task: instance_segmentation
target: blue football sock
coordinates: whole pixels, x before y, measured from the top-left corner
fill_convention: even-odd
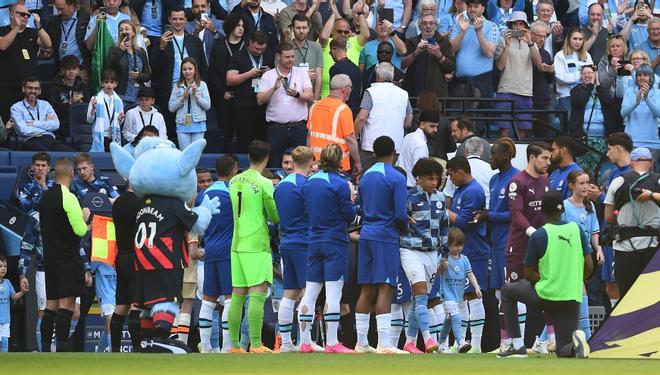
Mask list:
[[[216,310],[214,310],[212,316],[211,339],[211,346],[214,350],[215,349],[220,347],[220,312]]]
[[[69,331],[69,339],[74,334],[78,321],[79,320],[72,320],[71,323]]]
[[[98,343],[97,346],[96,352],[105,352],[110,346],[110,333],[104,330],[102,333]]]
[[[37,318],[36,329],[36,340],[39,352],[42,352],[41,333],[41,319],[39,318]]]
[[[428,295],[424,294],[414,296],[415,302],[415,315],[417,319],[417,323],[420,331],[425,332],[429,332],[428,310],[427,306],[428,300]]]
[[[409,311],[408,326],[406,332],[406,336],[409,337],[415,337],[417,333],[419,327],[415,311],[415,303],[414,300]],[[428,321],[427,324],[428,326]]]
[[[441,344],[445,342],[449,334],[450,329],[452,329],[453,323],[452,325],[453,319],[452,321],[451,316],[447,315],[441,329],[440,334],[439,343],[442,343]],[[460,327],[460,316],[459,318],[459,329]]]
[[[462,332],[461,325],[461,319],[460,314],[456,314],[451,316],[451,322],[452,330],[456,339],[456,343],[460,344],[465,338]],[[445,325],[450,324],[446,320]]]
[[[543,330],[541,334],[538,339],[539,342],[543,342],[547,341],[548,337],[547,330],[547,325],[545,325]]]
[[[579,312],[578,329],[582,330],[585,334],[588,341],[591,337],[591,333],[589,321],[589,314],[588,297],[585,293],[582,298],[582,302],[580,305]]]

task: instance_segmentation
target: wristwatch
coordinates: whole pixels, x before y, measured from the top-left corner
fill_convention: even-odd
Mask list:
[[[295,98],[299,98],[301,96],[300,92],[296,91]]]
[[[530,42],[528,45],[529,48],[531,48],[536,44],[534,42]]]
[[[396,34],[396,30],[393,29],[389,34],[390,37],[394,37]]]

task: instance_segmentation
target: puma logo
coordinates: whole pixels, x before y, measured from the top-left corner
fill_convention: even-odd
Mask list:
[[[561,235],[557,235],[558,239],[564,241],[566,241],[570,246],[571,244],[570,238],[571,237],[567,238]]]

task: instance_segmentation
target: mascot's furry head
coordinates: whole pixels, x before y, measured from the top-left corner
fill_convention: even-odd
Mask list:
[[[112,142],[110,146],[113,162],[117,171],[123,178],[128,179],[135,194],[140,197],[149,194],[178,198],[184,202],[193,198],[196,194],[197,180],[195,168],[206,145],[206,141],[202,139],[192,143],[182,151],[178,150],[172,142],[156,137],[145,137],[140,141],[132,155],[118,144]]]

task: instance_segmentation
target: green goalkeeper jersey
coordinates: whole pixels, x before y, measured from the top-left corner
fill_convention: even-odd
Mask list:
[[[267,219],[276,224],[279,220],[275,202],[273,195],[274,191],[272,181],[264,177],[257,170],[249,169],[231,179],[229,187],[233,213],[234,226],[231,252],[270,252],[270,243]]]

